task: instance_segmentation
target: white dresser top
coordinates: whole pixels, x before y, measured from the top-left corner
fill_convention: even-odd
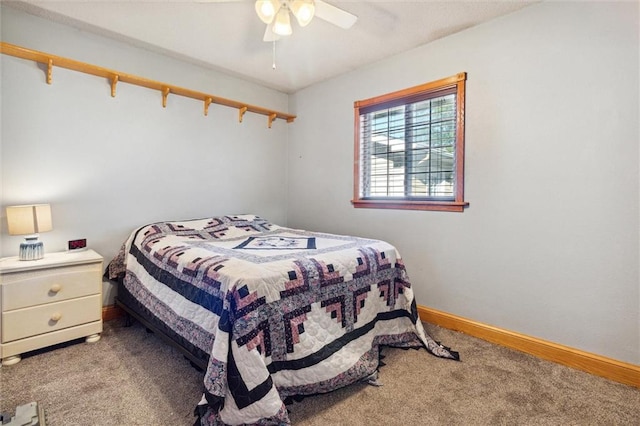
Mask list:
[[[17,256],[4,258],[0,259],[0,274],[25,271],[26,270],[35,270],[53,267],[68,266],[78,264],[97,262],[103,260],[102,256],[90,249],[85,249],[87,250],[60,252],[46,253],[43,259],[35,260],[27,260],[23,261],[19,260]]]

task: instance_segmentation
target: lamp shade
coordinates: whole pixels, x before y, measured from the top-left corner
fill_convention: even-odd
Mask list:
[[[38,204],[34,205],[28,205],[10,206],[6,208],[7,215],[8,231],[10,235],[22,235],[35,234],[52,230],[51,208],[49,204]]]
[[[267,24],[270,24],[273,20],[277,13],[280,8],[280,4],[278,0],[257,0],[255,4],[255,9],[257,14],[262,21]]]
[[[275,34],[282,36],[287,36],[292,34],[292,29],[290,23],[289,11],[285,8],[281,8],[277,14],[273,25],[272,30]]]
[[[314,16],[315,12],[315,6],[313,0],[294,0],[291,4],[290,8],[292,12],[296,18],[300,26],[303,27],[309,24]]]

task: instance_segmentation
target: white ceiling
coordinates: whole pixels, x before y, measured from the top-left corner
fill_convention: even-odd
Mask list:
[[[326,0],[331,4],[358,16],[358,21],[351,29],[345,30],[316,18],[306,27],[301,28],[292,20],[293,34],[277,42],[275,54],[276,69],[272,69],[274,44],[262,41],[265,26],[255,14],[253,0],[122,0],[116,1],[94,0],[26,0],[3,2],[36,15],[140,46],[251,80],[284,92],[291,93],[315,83],[366,65],[520,9],[538,1],[512,0],[493,1],[479,0],[450,0],[434,1],[380,0],[362,1]]]

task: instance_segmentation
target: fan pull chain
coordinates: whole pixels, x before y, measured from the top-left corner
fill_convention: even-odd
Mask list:
[[[274,39],[273,43],[272,52],[272,69],[275,70],[276,68],[276,42]]]

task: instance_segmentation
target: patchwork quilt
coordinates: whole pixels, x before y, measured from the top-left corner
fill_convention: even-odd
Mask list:
[[[133,232],[109,267],[110,276],[124,275],[123,284],[148,312],[170,328],[193,348],[206,354],[209,360],[204,379],[206,403],[199,408],[201,425],[236,424],[289,424],[288,414],[283,401],[288,397],[326,392],[374,376],[378,367],[380,346],[424,347],[436,356],[457,359],[457,354],[440,345],[426,334],[418,318],[412,289],[402,260],[394,247],[383,241],[303,231],[278,226],[252,214],[149,224]]]

